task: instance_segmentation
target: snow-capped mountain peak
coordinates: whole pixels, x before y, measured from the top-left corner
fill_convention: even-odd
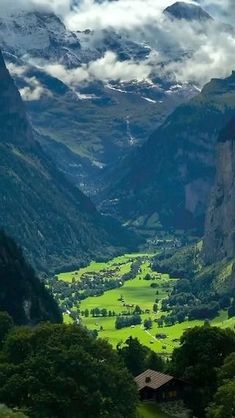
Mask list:
[[[63,62],[63,57],[66,49],[70,49],[78,53],[80,49],[80,45],[79,40],[76,34],[67,30],[61,20],[54,13],[36,12],[27,12],[24,11],[4,17],[0,19],[0,43],[3,49],[16,54],[19,56],[29,55],[48,59],[49,58],[53,58],[59,62]]]
[[[163,13],[168,17],[175,19],[182,19],[190,21],[194,21],[205,22],[209,20],[212,20],[212,17],[202,8],[198,5],[191,3],[181,2],[179,1],[166,8]]]

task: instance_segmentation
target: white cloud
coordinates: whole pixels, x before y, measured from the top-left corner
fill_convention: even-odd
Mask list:
[[[40,99],[43,95],[50,95],[50,92],[42,86],[42,85],[36,77],[31,77],[27,76],[27,72],[29,68],[26,65],[22,66],[17,65],[13,63],[7,63],[7,67],[12,77],[20,77],[23,81],[27,85],[19,90],[23,100],[28,101],[36,101]]]
[[[70,28],[74,30],[105,28],[109,27],[118,28],[130,28],[144,25],[154,21],[159,18],[163,9],[173,3],[175,0],[105,0],[101,1],[95,0],[0,0],[0,7],[1,15],[5,12],[15,12],[20,9],[29,10],[35,9],[39,10],[43,9],[52,11],[63,17]],[[235,4],[234,0],[184,0],[185,2],[201,4],[204,7],[230,19],[235,13]]]
[[[215,18],[219,19],[223,21],[232,25],[234,25],[235,11],[235,1],[233,0],[198,0],[201,6],[205,8],[215,16]]]
[[[170,0],[162,0],[161,2],[150,0],[132,0],[104,1],[101,3],[97,3],[93,0],[82,0],[76,12],[72,12],[66,16],[66,24],[71,30],[96,29],[101,29],[110,27],[118,29],[122,28],[129,29],[147,24],[149,24],[159,18],[162,11],[165,7],[172,3]]]
[[[100,29],[111,27],[117,29],[128,29],[128,30],[153,23],[160,18],[163,10],[168,6],[174,3],[177,0],[117,0],[113,1],[105,0],[99,2],[96,0],[79,0],[76,10],[71,11],[64,16],[66,24],[71,30]],[[184,2],[198,4],[205,8],[209,12],[215,13],[216,17],[231,22],[235,15],[235,0],[184,0]]]
[[[130,81],[134,80],[141,81],[150,79],[157,76],[168,75],[168,77],[181,82],[193,82],[200,88],[213,77],[227,77],[235,68],[235,35],[231,32],[224,30],[217,23],[209,24],[205,31],[200,31],[200,27],[196,25],[190,25],[185,22],[179,25],[178,22],[162,22],[156,29],[158,35],[157,42],[153,34],[153,30],[144,34],[152,45],[153,51],[147,59],[140,61],[128,60],[120,61],[115,53],[111,51],[107,51],[103,57],[74,69],[68,69],[59,64],[44,64],[43,67],[49,74],[58,78],[67,84],[74,87],[81,83],[96,80],[104,81],[104,82],[112,80],[119,81]],[[169,59],[169,48],[172,54],[171,59]]]
[[[110,27],[118,31],[129,33],[130,38],[148,42],[161,56],[161,60],[165,65],[165,69],[170,76],[175,77],[180,81],[191,81],[201,87],[213,77],[220,77],[227,76],[235,67],[235,56],[234,52],[235,40],[235,35],[223,30],[220,24],[209,22],[206,28],[202,29],[199,23],[175,22],[169,22],[162,18],[162,10],[175,0],[154,1],[150,0],[119,0],[110,2],[106,0],[99,4],[92,0],[82,0],[76,12],[69,13],[65,20],[69,28],[73,30],[89,28],[94,29],[106,29]],[[120,63],[112,61],[113,57],[108,55],[101,60],[90,64],[87,70],[89,75],[100,79],[109,78],[122,74],[128,80],[131,72],[129,62]],[[217,19],[225,20],[228,15],[235,16],[235,0],[201,0],[197,2],[210,11],[215,11]],[[151,64],[145,61],[140,63],[135,67],[131,64],[134,70],[133,74],[137,74],[138,78],[148,78],[151,73],[158,76],[162,68],[155,62]],[[175,52],[176,59],[172,59],[170,64],[166,63],[170,58],[165,53],[166,49]],[[182,52],[184,54],[183,58],[179,59]],[[109,58],[111,63],[109,66]]]
[[[212,78],[225,77],[229,75],[235,68],[235,58],[234,54],[235,46],[235,38],[221,33],[220,37],[216,36],[209,39],[196,50],[194,52],[191,57],[185,59],[179,62],[175,61],[167,65],[166,68],[169,74],[174,74],[178,81],[184,82],[183,81],[187,80],[195,83],[201,87]]]
[[[91,77],[95,79],[104,80],[110,80],[129,81],[134,80],[141,81],[148,78],[151,72],[151,63],[147,60],[140,62],[136,62],[131,60],[125,61],[118,61],[116,54],[110,51],[108,51],[102,58],[90,63],[88,66],[88,72]]]
[[[123,0],[97,2],[93,0],[80,0],[76,10],[71,11],[71,0],[17,0],[17,7],[43,7],[54,11],[63,17],[68,27],[73,30],[92,29],[98,29],[94,36],[97,43],[103,42],[100,29],[113,28],[131,39],[141,42],[145,41],[157,52],[148,59],[141,61],[128,60],[124,61],[118,60],[116,54],[111,51],[106,52],[104,56],[87,64],[83,64],[75,69],[67,69],[63,66],[56,63],[43,65],[47,72],[74,87],[80,83],[97,79],[102,81],[117,80],[126,81],[147,79],[152,75],[160,75],[162,71],[162,62],[170,78],[175,76],[178,81],[191,81],[201,86],[213,77],[220,77],[227,76],[235,67],[235,35],[224,30],[215,22],[209,22],[208,27],[201,30],[200,24],[183,22],[171,22],[162,18],[162,10],[175,0]],[[209,11],[213,10],[218,18],[228,21],[229,17],[235,16],[235,0],[198,0],[198,2]],[[16,0],[0,0],[0,12],[4,8],[15,6]],[[169,50],[172,55],[169,60]]]
[[[47,92],[37,79],[34,77],[30,77],[32,78],[26,78],[25,81],[30,85],[23,87],[25,88],[20,89],[20,93],[24,101],[36,101],[38,100]]]
[[[92,80],[108,81],[112,80],[119,81],[131,81],[133,80],[140,81],[148,79],[152,71],[154,62],[157,63],[158,58],[157,54],[153,54],[147,59],[143,61],[137,62],[133,60],[119,61],[117,55],[111,51],[107,51],[102,58],[98,59],[75,69],[67,69],[62,65],[58,64],[46,65],[42,68],[51,75],[60,79],[68,85],[75,86],[85,81],[94,81]]]
[[[2,15],[5,12],[15,12],[20,9],[29,10],[37,9],[38,10],[47,10],[55,12],[64,19],[68,27],[72,30],[97,29],[110,27],[117,28],[124,28],[128,29],[144,25],[157,20],[160,16],[164,8],[175,2],[172,0],[117,0],[113,1],[105,0],[102,1],[94,0],[11,0],[0,0],[0,10]],[[185,0],[185,2],[193,2],[193,0]]]
[[[9,71],[13,77],[16,76],[23,76],[27,70],[29,68],[25,65],[24,67],[23,65],[21,66],[15,64],[11,62],[10,62],[6,64]]]
[[[70,10],[71,0],[1,0],[0,6],[1,14],[17,12],[19,10],[47,10],[52,11],[59,14],[64,17]]]
[[[75,69],[68,69],[64,66],[60,64],[46,64],[41,68],[44,70],[52,76],[59,79],[65,83],[66,84],[73,86],[85,81],[89,78],[87,70],[85,65],[77,68]]]

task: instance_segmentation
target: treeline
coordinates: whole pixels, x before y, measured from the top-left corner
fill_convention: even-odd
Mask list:
[[[132,262],[130,271],[122,276],[122,280],[125,282],[126,281],[135,279],[135,278],[139,272],[142,263],[142,259],[141,258],[137,260],[133,262]]]
[[[141,316],[137,314],[133,314],[135,315],[125,316],[118,316],[116,319],[115,324],[115,328],[118,329],[137,325],[141,324],[142,320],[141,321]]]
[[[235,300],[230,294],[220,295],[215,292],[208,291],[208,293],[199,295],[197,294],[193,294],[191,288],[190,290],[182,289],[183,282],[186,283],[186,279],[180,281],[175,286],[171,295],[162,302],[162,310],[169,313],[170,316],[174,318],[174,322],[182,322],[185,320],[206,320],[204,319],[212,320],[218,315],[221,310],[228,310],[228,317],[231,317],[235,315]]]
[[[116,352],[105,340],[95,338],[93,334],[77,325],[45,324],[34,327],[15,327],[11,318],[7,313],[0,313],[0,403],[8,406],[0,408],[0,416],[12,418],[23,418],[27,416],[31,418],[53,418],[57,417],[82,418],[92,417],[135,418],[138,399],[136,387],[132,378],[147,369],[169,373],[189,383],[183,395],[187,407],[199,418],[234,418],[235,396],[235,334],[233,330],[211,327],[208,323],[201,327],[197,327],[187,330],[181,338],[179,347],[174,350],[171,360],[165,361],[156,353],[141,345],[138,340],[130,337],[126,342],[118,344]]]
[[[198,245],[193,245],[179,250],[174,254],[170,251],[161,254],[156,257],[153,264],[153,269],[160,271],[166,271],[173,277],[179,278],[170,294],[162,303],[162,310],[168,313],[169,320],[164,318],[164,323],[173,325],[177,322],[182,322],[186,320],[210,320],[216,317],[221,310],[227,309],[229,318],[235,315],[235,299],[232,290],[224,294],[220,294],[214,290],[213,283],[215,279],[213,271],[208,271],[207,274],[199,275],[200,267],[200,251]],[[161,320],[159,325],[162,326]]]
[[[187,330],[182,337],[180,347],[174,350],[172,360],[169,364],[169,372],[175,376],[177,376],[190,383],[184,395],[184,399],[188,407],[193,410],[193,414],[199,418],[234,418],[235,396],[235,334],[233,330],[229,329],[224,330],[216,327],[211,327],[208,323],[202,327],[197,327]]]
[[[163,372],[167,370],[167,364],[162,358],[162,357],[147,347],[142,345],[137,338],[129,337],[122,346],[120,343],[117,347],[118,353],[125,365],[134,377],[148,369],[150,369],[158,371]]]
[[[126,366],[131,372],[135,376],[147,369],[151,369],[167,373],[177,377],[188,383],[183,394],[183,398],[188,409],[192,411],[192,416],[199,418],[234,418],[235,398],[235,334],[233,330],[229,329],[221,329],[207,324],[201,327],[197,327],[187,330],[180,339],[180,346],[174,350],[171,360],[165,361],[158,355],[147,348],[142,346],[136,338],[129,338],[124,345],[117,347],[118,351]]]
[[[182,248],[177,251],[174,249],[163,251],[154,258],[152,269],[160,273],[168,273],[171,277],[178,278],[184,278],[193,277],[200,269],[200,251],[197,245],[190,245]]]
[[[89,314],[93,317],[111,317],[116,316],[116,315],[115,311],[108,310],[105,308],[97,308],[99,307],[92,309],[91,308],[90,313],[88,309],[87,308],[84,312],[82,311],[81,310],[81,315],[87,317],[89,316]]]
[[[67,282],[58,279],[58,275],[53,277],[45,279],[47,286],[53,294],[56,301],[63,312],[65,312],[73,307],[79,308],[80,302],[92,296],[102,296],[106,291],[122,287],[126,281],[134,279],[138,274],[142,261],[141,259],[131,262],[130,271],[119,277],[119,273],[118,268],[113,277],[109,277],[105,277],[105,272],[100,273],[96,272],[92,275],[92,281],[90,276],[83,276],[81,280],[76,280],[76,272],[71,284]]]

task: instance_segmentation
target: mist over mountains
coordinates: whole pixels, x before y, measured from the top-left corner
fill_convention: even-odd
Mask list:
[[[235,47],[234,2],[214,0],[182,1],[160,0],[1,0],[0,5],[0,362],[0,412],[10,417],[52,418],[59,417],[131,418],[155,416],[194,416],[200,418],[234,418],[235,317]]]
[[[100,2],[90,1],[53,3],[21,0],[14,10],[11,2],[1,3],[2,13],[0,21],[0,44],[9,70],[24,100],[32,128],[32,135],[40,144],[45,155],[71,187],[79,188],[96,202],[103,213],[111,215],[130,226],[153,231],[171,228],[193,230],[202,234],[210,190],[214,180],[216,139],[224,124],[228,122],[234,111],[234,75],[235,61],[233,52],[235,43],[235,32],[216,2],[177,2],[163,1],[160,6],[149,2],[143,10],[142,0],[135,1],[135,11],[131,1]]]
[[[232,52],[234,40],[232,28],[223,24],[219,19],[211,19],[208,13],[199,7],[188,3],[179,2],[173,5],[168,1],[161,2],[162,5],[148,4],[140,14],[141,1],[135,2],[135,12],[131,13],[133,2],[80,2],[76,5],[69,2],[52,3],[25,2],[18,3],[18,9],[10,10],[10,3],[1,6],[7,13],[1,17],[0,44],[4,52],[8,67],[24,99],[38,139],[46,151],[64,173],[87,194],[94,197],[106,186],[109,176],[110,170],[137,147],[143,144],[153,132],[177,106],[194,96],[207,80],[214,76],[227,76],[234,67],[234,56]],[[200,19],[200,15],[209,16],[209,19]],[[110,15],[115,16],[115,21],[109,19]],[[220,44],[217,40],[220,32]],[[195,8],[199,14],[195,16]]]

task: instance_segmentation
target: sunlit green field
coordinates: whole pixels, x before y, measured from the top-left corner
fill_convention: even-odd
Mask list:
[[[168,276],[163,276],[163,278],[157,281],[160,287],[157,289],[152,289],[151,284],[156,281],[147,281],[142,278],[138,276],[138,277],[125,283],[123,287],[108,291],[104,295],[97,297],[92,297],[88,298],[81,303],[81,310],[95,308],[95,307],[104,308],[108,310],[113,310],[117,313],[121,313],[125,309],[122,305],[122,302],[118,301],[121,295],[124,299],[126,304],[131,304],[140,306],[142,310],[148,309],[152,309],[153,305],[155,301],[156,297],[160,299],[166,297],[167,293],[166,289],[161,286],[170,282]],[[156,290],[160,291],[158,295],[156,295]],[[169,287],[172,286],[173,282],[169,284]]]
[[[145,257],[146,256],[150,258],[154,255],[152,254],[131,253],[133,254],[126,254],[115,258],[107,262],[97,262],[93,261],[87,266],[78,270],[70,272],[62,273],[58,275],[59,280],[62,280],[71,283],[74,278],[76,281],[80,280],[83,274],[90,273],[95,273],[100,272],[103,270],[107,270],[109,271],[113,269],[118,265],[120,268],[120,275],[127,273],[130,269],[131,261],[132,261],[141,257]]]
[[[108,339],[111,344],[115,347],[119,344],[125,342],[130,336],[138,338],[142,343],[157,352],[165,354],[170,354],[175,347],[179,346],[179,341],[174,341],[175,339],[179,340],[183,333],[185,331],[190,328],[203,325],[204,321],[195,320],[191,321],[186,321],[180,324],[176,324],[173,326],[159,328],[157,324],[153,321],[153,326],[151,330],[147,331],[140,325],[136,326],[133,328],[124,328],[120,330],[115,330],[115,318],[90,318],[84,318],[84,324],[90,329],[95,330],[93,329],[100,330],[100,326],[104,329],[99,332],[99,337]],[[219,317],[215,318],[210,324],[224,328],[228,327],[235,328],[235,319],[233,318],[227,321],[227,312],[222,312]],[[167,338],[159,341],[155,337],[157,333],[162,333],[166,334]],[[152,317],[152,319],[161,316],[162,313],[155,315],[142,314],[142,319]]]
[[[116,317],[92,317],[91,314],[88,318],[82,317],[83,324],[92,330],[97,330],[100,338],[105,338],[115,347],[119,344],[125,342],[129,336],[138,338],[141,343],[149,347],[155,351],[167,355],[172,353],[173,349],[179,345],[179,340],[184,331],[192,327],[199,325],[203,325],[204,321],[195,320],[185,322],[171,326],[159,328],[155,320],[159,318],[165,313],[161,311],[161,300],[167,297],[168,292],[172,289],[176,279],[170,278],[168,274],[160,275],[152,271],[150,262],[153,255],[143,254],[128,254],[116,258],[106,263],[100,263],[92,262],[90,265],[75,272],[65,273],[59,275],[59,279],[72,282],[74,276],[76,280],[81,280],[84,273],[90,274],[103,271],[110,272],[115,268],[119,267],[118,276],[130,271],[132,261],[142,256],[143,260],[141,268],[135,279],[127,281],[122,287],[105,292],[102,296],[94,297],[90,297],[81,302],[80,311],[90,310],[95,308],[104,309],[119,314],[127,310],[123,305],[121,298],[129,305],[139,305],[142,311],[150,310],[150,312],[141,315],[142,320],[151,318],[153,322],[151,330],[146,331],[142,325],[138,325],[118,330],[115,327]],[[212,321],[212,324],[225,328],[228,327],[235,328],[235,318],[228,320],[226,312],[221,312],[220,316]],[[156,298],[159,300],[157,314],[153,313],[153,308]],[[162,340],[155,338],[158,333],[165,334],[166,338]],[[67,323],[71,323],[72,319],[66,314],[63,319]],[[143,280],[148,272],[153,280]],[[150,287],[152,283],[158,284],[157,288]]]

